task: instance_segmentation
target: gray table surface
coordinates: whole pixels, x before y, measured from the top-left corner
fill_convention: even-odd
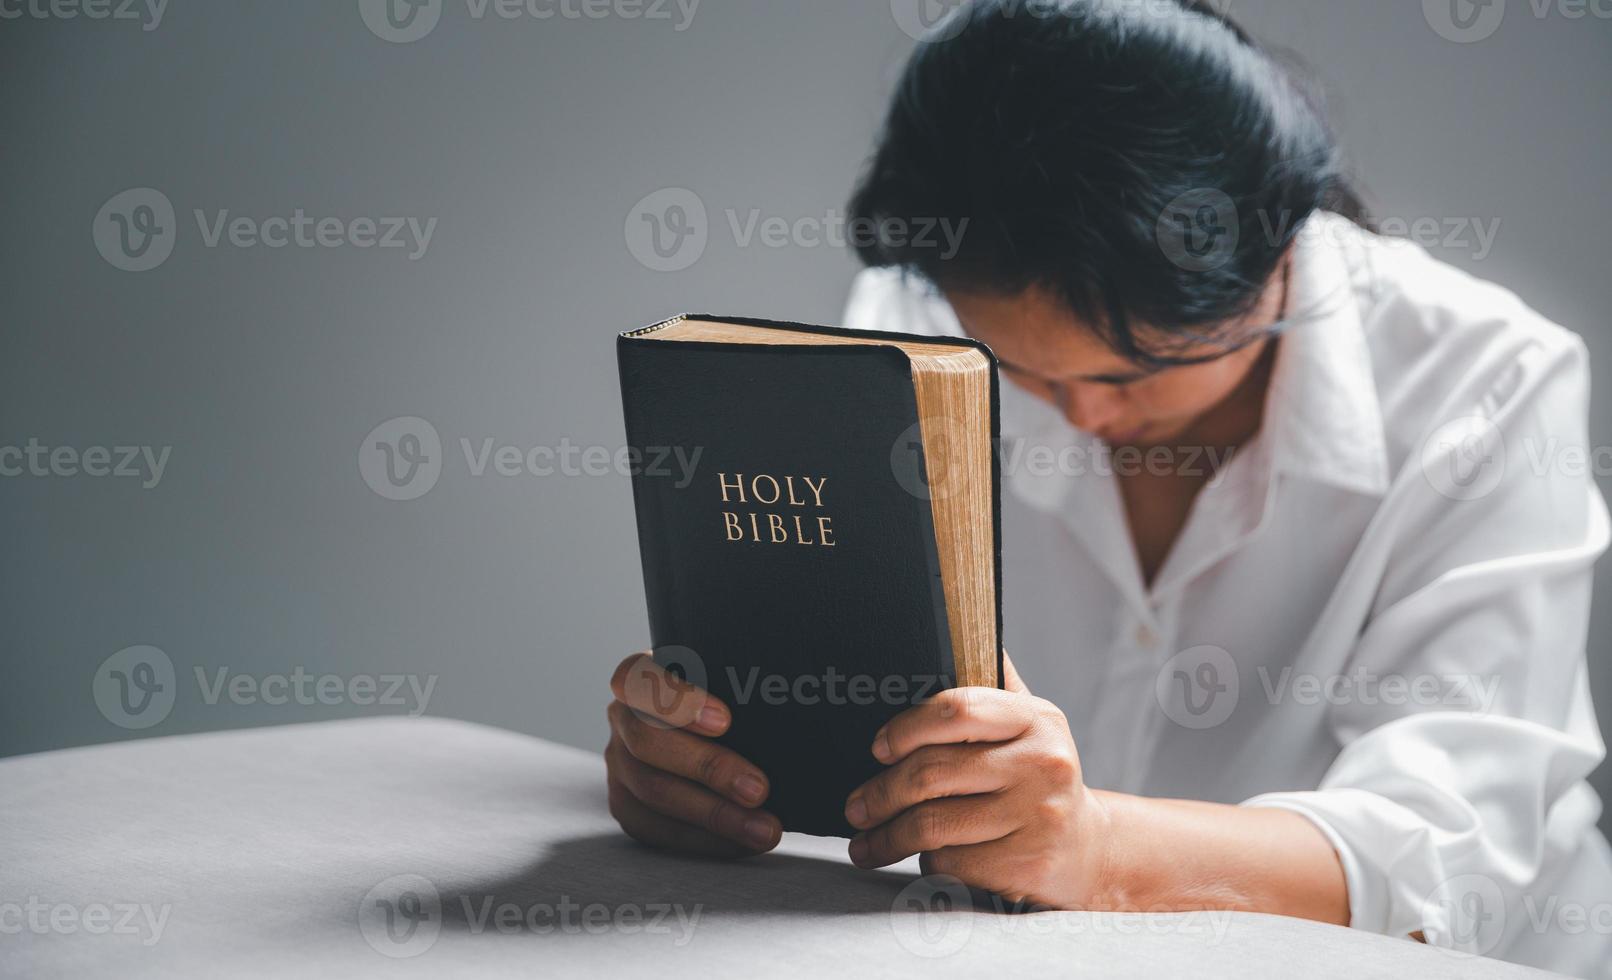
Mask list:
[[[947,906],[948,892],[919,879],[915,860],[883,872],[862,872],[847,863],[843,841],[788,835],[778,853],[732,864],[655,853],[622,837],[607,814],[599,755],[452,720],[384,719],[143,740],[0,760],[0,977],[179,976],[687,976],[814,975],[843,970],[858,976],[1010,975],[1014,971],[1109,977],[1501,977],[1545,974],[1384,937],[1278,917],[1238,914],[1132,915],[1056,912],[1016,915]]]

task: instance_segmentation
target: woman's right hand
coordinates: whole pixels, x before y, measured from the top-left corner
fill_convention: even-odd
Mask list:
[[[662,670],[646,652],[624,659],[609,682],[615,699],[606,708],[612,734],[605,750],[610,813],[629,836],[651,846],[716,856],[739,857],[770,851],[780,841],[780,820],[760,808],[770,790],[766,775],[742,756],[710,740],[728,730],[732,712],[714,696]]]

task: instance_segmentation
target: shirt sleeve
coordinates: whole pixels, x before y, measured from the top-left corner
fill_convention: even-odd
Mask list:
[[[1600,808],[1584,779],[1605,755],[1589,698],[1585,650],[1593,562],[1608,548],[1607,510],[1592,480],[1586,428],[1588,372],[1584,346],[1572,337],[1549,349],[1536,344],[1493,369],[1463,409],[1441,411],[1418,446],[1413,446],[1378,515],[1392,530],[1377,600],[1348,662],[1350,675],[1403,678],[1413,695],[1418,684],[1445,692],[1441,698],[1362,698],[1325,707],[1341,751],[1314,791],[1264,794],[1243,805],[1284,808],[1305,815],[1331,840],[1345,868],[1353,927],[1398,936],[1421,932],[1429,943],[1481,953],[1497,939],[1485,934],[1484,898],[1510,902],[1537,881],[1542,867],[1570,856],[1593,829]]]
[[[874,268],[861,271],[853,282],[844,317],[844,325],[852,329],[903,332],[926,336],[963,337],[964,333],[949,305],[942,296],[911,275],[894,268]]]

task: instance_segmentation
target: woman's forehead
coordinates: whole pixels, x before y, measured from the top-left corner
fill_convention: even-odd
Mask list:
[[[1030,291],[1016,296],[947,293],[965,333],[989,345],[1006,367],[1052,380],[1103,379],[1146,376],[1150,372],[1116,353],[1085,320],[1054,299]]]

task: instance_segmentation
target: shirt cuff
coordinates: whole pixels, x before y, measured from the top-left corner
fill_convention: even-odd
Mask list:
[[[1244,802],[1241,806],[1287,810],[1305,817],[1325,836],[1339,857],[1346,878],[1351,928],[1387,934],[1392,934],[1390,902],[1386,880],[1379,876],[1369,874],[1358,852],[1339,831],[1331,815],[1341,804],[1355,810],[1370,806],[1369,801],[1349,799],[1349,797],[1379,797],[1359,790],[1325,790],[1319,791],[1270,793],[1257,796]],[[1412,929],[1398,934],[1407,937]]]

